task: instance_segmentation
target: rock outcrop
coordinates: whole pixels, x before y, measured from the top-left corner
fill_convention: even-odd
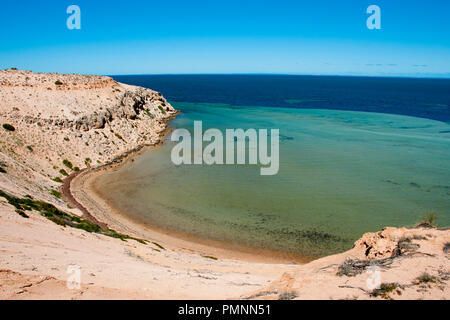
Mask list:
[[[389,227],[377,232],[364,234],[360,239],[355,242],[353,249],[340,254],[323,258],[298,267],[296,271],[285,273],[278,280],[255,292],[241,297],[247,299],[388,299],[448,299],[450,292],[448,284],[450,277],[450,257],[447,249],[450,245],[450,230],[446,229],[430,228],[397,228]]]
[[[118,83],[109,77],[65,74],[45,74],[16,70],[2,70],[0,74],[0,160],[9,173],[0,175],[0,186],[5,185],[4,189],[13,186],[10,191],[19,190],[23,193],[32,190],[39,192],[49,200],[59,201],[50,195],[51,190],[59,188],[58,181],[75,170],[107,163],[120,155],[141,145],[152,144],[158,141],[161,133],[166,127],[166,120],[175,114],[175,110],[160,93],[149,89]],[[5,123],[16,129],[12,131],[1,128]]]

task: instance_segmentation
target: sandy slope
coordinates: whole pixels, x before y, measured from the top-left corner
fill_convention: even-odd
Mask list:
[[[76,198],[100,220],[122,232],[142,237],[150,241],[147,245],[133,240],[124,241],[77,229],[59,226],[43,217],[37,211],[27,212],[29,219],[22,217],[0,196],[0,299],[240,299],[381,299],[385,298],[430,299],[446,299],[450,297],[448,286],[450,266],[448,249],[444,250],[450,241],[450,231],[433,229],[401,229],[389,228],[377,233],[364,235],[350,251],[301,265],[276,262],[263,256],[256,260],[254,254],[243,254],[209,246],[205,243],[193,243],[156,230],[144,229],[125,220],[94,195],[90,190],[89,175],[81,175],[71,188]],[[28,194],[37,199],[47,201],[68,212],[81,215],[80,210],[69,208],[67,204],[50,193],[52,189],[56,190],[62,185],[51,180],[56,177],[64,178],[59,172],[62,168],[70,173],[75,172],[62,163],[65,158],[79,168],[104,164],[139,145],[156,143],[165,127],[165,120],[176,112],[161,95],[151,90],[120,84],[107,77],[48,74],[9,70],[0,72],[0,124],[8,123],[16,127],[14,132],[0,128],[0,165],[7,173],[0,173],[0,189],[10,194],[23,197]],[[366,267],[360,268],[361,273],[350,276],[355,270],[351,266],[363,266],[368,261],[381,267],[379,277],[381,283],[398,283],[393,291],[377,297],[372,296],[367,281],[372,275]],[[68,268],[75,265],[81,268],[81,289],[67,289]],[[338,275],[341,265],[349,258],[356,260],[344,270],[344,275]],[[416,280],[426,272],[429,276],[426,283]]]

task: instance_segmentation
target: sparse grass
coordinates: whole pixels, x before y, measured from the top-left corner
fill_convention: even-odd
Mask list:
[[[364,272],[367,268],[371,266],[386,267],[392,263],[392,259],[386,258],[387,259],[375,260],[368,260],[346,259],[338,268],[337,275],[340,276],[354,277]]]
[[[3,123],[3,127],[6,131],[13,132],[16,130],[15,127],[10,124],[5,123],[4,125]]]
[[[66,176],[68,176],[68,173],[63,169],[62,169],[59,171],[61,175]]]
[[[162,250],[166,250],[164,247],[159,244],[155,242],[152,242],[153,244]]]
[[[430,213],[425,216],[424,216],[422,220],[418,222],[415,226],[417,228],[435,228],[436,226],[436,214],[434,213]]]
[[[288,291],[281,293],[279,296],[279,300],[291,300],[295,299],[298,295],[296,291]]]
[[[219,259],[213,256],[203,255],[202,255],[203,258],[209,259],[217,261]]]
[[[119,239],[123,241],[126,241],[127,239],[131,239],[136,241],[142,244],[147,244],[147,242],[145,240],[131,237],[130,236],[121,234],[116,232],[116,231],[110,229],[108,230],[102,230],[100,233],[107,236]]]
[[[90,233],[96,233],[111,237],[120,239],[123,241],[129,240],[134,240],[140,243],[144,244],[148,243],[145,240],[132,237],[118,233],[116,231],[109,229],[103,229],[98,225],[74,215],[72,215],[60,210],[53,205],[46,202],[34,200],[29,198],[19,198],[9,195],[1,190],[0,191],[0,196],[6,199],[10,205],[14,206],[17,211],[29,210],[28,211],[34,210],[40,213],[44,217],[58,225],[65,227],[71,227],[83,230]]]
[[[58,177],[57,177],[53,179],[53,181],[59,183],[63,183],[62,179]]]
[[[114,133],[115,136],[119,139],[125,141],[121,135],[117,133]]]
[[[371,296],[376,297],[380,297],[384,299],[388,299],[388,300],[392,299],[391,294],[395,293],[399,295],[402,295],[401,286],[397,283],[382,283],[379,288],[372,291]]]
[[[64,165],[70,169],[73,170],[73,165],[69,160],[65,159],[64,158],[63,163]]]
[[[429,274],[425,272],[422,275],[417,278],[416,279],[415,284],[419,285],[420,284],[424,284],[439,283],[439,279],[436,277]]]
[[[61,192],[57,191],[53,189],[50,190],[50,194],[51,194],[56,197],[56,198],[61,199],[62,195]]]

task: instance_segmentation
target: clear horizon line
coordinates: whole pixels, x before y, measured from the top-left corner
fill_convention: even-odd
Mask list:
[[[231,76],[235,75],[264,76],[293,76],[316,77],[348,77],[371,78],[396,78],[419,79],[450,80],[450,74],[445,73],[441,76],[423,75],[425,76],[403,75],[371,75],[339,74],[313,74],[291,73],[263,73],[257,72],[253,73],[251,72],[241,73],[238,72],[234,73],[132,73],[110,74],[103,74],[110,77],[119,76],[195,76],[210,75]]]
[[[49,73],[70,74],[93,75],[100,75],[112,77],[117,76],[194,76],[210,75],[227,76],[237,75],[260,76],[293,76],[316,77],[343,77],[376,78],[390,78],[413,79],[450,80],[450,72],[438,74],[422,75],[407,75],[397,74],[390,75],[348,74],[325,74],[319,73],[315,74],[297,73],[287,73],[265,72],[230,72],[226,73],[214,72],[209,72],[195,73],[191,72],[181,73],[121,73],[117,74],[107,73],[73,73],[67,72],[45,71],[35,71],[22,69],[18,68],[17,70],[28,71],[36,73]],[[16,68],[3,68],[2,70],[11,70]]]

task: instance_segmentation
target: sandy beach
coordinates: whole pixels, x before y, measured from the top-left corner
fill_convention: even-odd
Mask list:
[[[0,200],[0,299],[448,299],[450,295],[448,284],[450,273],[449,250],[450,230],[424,225],[413,228],[389,228],[362,236],[350,251],[316,260],[233,246],[177,233],[130,220],[99,197],[95,182],[96,177],[126,165],[141,152],[150,152],[162,142],[167,132],[167,123],[177,113],[162,95],[151,90],[118,83],[107,77],[43,74],[11,70],[0,72],[0,120],[14,127],[15,131],[1,130],[0,160],[5,172],[0,174],[0,188],[5,194]],[[101,232],[91,232],[68,225],[59,225],[34,208],[27,209],[26,203],[39,207],[35,201],[43,201],[66,213],[74,220],[85,219],[98,226]],[[82,273],[81,289],[67,289],[67,271],[70,266],[78,266]],[[129,238],[122,239],[104,235],[108,228]],[[374,271],[382,290],[369,287]]]

